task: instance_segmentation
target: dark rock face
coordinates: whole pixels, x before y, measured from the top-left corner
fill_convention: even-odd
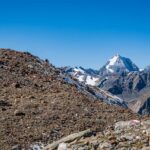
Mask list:
[[[114,75],[116,76],[110,76],[102,77],[102,78],[99,85],[98,86],[99,88],[103,88],[104,89],[115,95],[117,95],[122,94],[123,90],[122,87],[121,83],[122,85],[122,78],[119,78],[121,77]]]
[[[115,95],[117,95],[122,94],[123,90],[121,86],[115,85],[107,91],[109,91],[109,92]]]
[[[122,94],[127,91],[135,92],[139,92],[140,91],[146,87],[149,86],[150,79],[149,78],[150,73],[148,72],[132,72],[134,73],[130,73],[126,76],[107,76],[105,82],[102,83],[102,85],[100,81],[99,87],[102,88],[106,89],[112,93],[116,95]]]
[[[103,77],[101,77],[106,79],[102,81],[101,81],[99,85],[99,87],[104,89],[110,92],[115,95],[116,95],[120,97],[125,101],[129,103],[130,106],[130,102],[137,101],[142,101],[141,108],[139,107],[139,103],[138,105],[140,114],[141,113],[145,111],[143,111],[142,110],[143,106],[143,101],[148,101],[146,100],[150,97],[146,97],[147,93],[147,90],[144,89],[149,89],[150,85],[150,71],[146,70],[145,70],[141,72],[131,72],[124,76],[111,75]],[[149,105],[147,105],[146,105],[144,109],[145,110],[147,106],[147,112],[149,112],[150,114]],[[148,102],[147,104],[149,104]],[[143,114],[145,114],[144,112]],[[134,112],[134,109],[133,110]]]
[[[133,87],[131,89],[138,91],[142,90],[146,85],[146,82],[140,75],[138,76],[137,77],[132,83]]]
[[[140,108],[138,112],[139,114],[148,115],[150,114],[150,96],[144,103],[144,105]]]

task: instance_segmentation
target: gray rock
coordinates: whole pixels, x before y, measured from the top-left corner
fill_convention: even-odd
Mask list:
[[[112,145],[110,143],[106,142],[102,143],[101,142],[98,148],[101,149],[112,149]]]
[[[21,146],[20,145],[17,145],[13,146],[11,150],[22,150]]]
[[[79,147],[78,150],[89,150],[91,149],[87,146],[83,146],[85,147]]]
[[[31,145],[29,150],[41,150],[45,147],[44,146],[42,143],[34,143],[36,144]]]
[[[149,128],[147,129],[146,130],[146,135],[150,137],[150,128]]]
[[[129,134],[125,134],[121,136],[121,139],[126,139],[124,140],[132,141],[134,138],[134,136]]]
[[[67,150],[67,144],[66,143],[63,143],[59,144],[59,145],[57,150]]]
[[[150,120],[145,120],[147,121],[144,121],[141,123],[143,126],[150,127]]]
[[[140,126],[140,121],[138,120],[132,120],[128,121],[121,121],[116,123],[115,125],[115,129],[116,131],[119,130],[127,129],[135,126]]]
[[[148,147],[143,147],[142,150],[150,150],[150,146]]]
[[[19,110],[15,110],[14,115],[17,116],[25,116],[25,113]]]

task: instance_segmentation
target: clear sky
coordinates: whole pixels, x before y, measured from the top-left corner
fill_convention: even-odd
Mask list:
[[[9,48],[19,50],[28,51],[42,58],[48,58],[55,66],[82,66],[88,68],[99,68],[106,63],[107,59],[118,53],[121,55],[131,58],[138,66],[142,68],[150,64],[150,0],[0,0],[0,48]]]

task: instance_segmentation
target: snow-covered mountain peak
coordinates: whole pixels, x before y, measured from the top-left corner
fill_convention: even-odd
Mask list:
[[[129,58],[123,57],[118,54],[114,55],[111,59],[110,58],[106,64],[101,70],[100,74],[101,74],[105,75],[103,74],[114,73],[118,73],[116,74],[120,73],[119,74],[124,72],[139,71],[139,69]]]
[[[106,66],[106,70],[107,69],[111,72],[115,72],[111,69],[110,68],[111,66],[118,65],[121,63],[121,56],[118,54],[116,55],[110,59],[108,65]]]
[[[81,67],[67,67],[66,69],[65,67],[65,72],[69,74],[73,77],[79,80],[79,81],[84,83],[88,85],[96,86],[98,83],[99,79],[98,74],[98,70],[96,73],[96,70],[90,69],[85,69]]]

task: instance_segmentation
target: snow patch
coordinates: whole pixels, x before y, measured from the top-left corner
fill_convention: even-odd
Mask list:
[[[99,79],[100,78],[93,77],[88,75],[86,79],[86,84],[93,86],[95,86],[97,83]]]
[[[76,78],[81,82],[84,82],[84,75],[81,75]]]
[[[75,67],[73,70],[76,72],[79,72],[83,74],[86,72],[79,67]]]
[[[66,72],[72,76],[80,82],[82,82],[88,85],[95,86],[96,86],[99,79],[98,75],[93,75],[94,69],[93,72],[92,71],[91,69],[90,71],[87,69],[89,71],[85,71],[87,70],[81,67],[74,67],[72,68],[68,68],[67,67]],[[92,73],[91,75],[89,72],[92,72]]]

